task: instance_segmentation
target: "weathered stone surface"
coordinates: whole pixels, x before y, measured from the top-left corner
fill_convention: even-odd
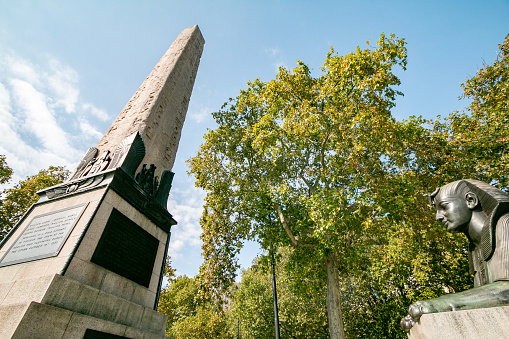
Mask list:
[[[11,339],[42,338],[62,338],[68,324],[72,317],[72,313],[66,310],[53,307],[32,302],[19,325],[13,335]],[[47,314],[49,308],[51,312]]]
[[[81,243],[70,263],[64,275],[67,277],[105,292],[153,309],[156,298],[165,246],[168,235],[138,210],[134,208],[120,196],[112,190],[108,190]],[[158,239],[158,248],[155,262],[149,271],[150,283],[148,287],[141,286],[123,276],[119,275],[91,262],[92,256],[101,238],[108,220],[113,210],[113,206],[142,229]],[[126,264],[122,260],[119,264]]]
[[[75,312],[83,314],[89,314],[93,307],[99,294],[99,290],[59,275],[55,275],[51,284],[41,302],[41,303],[74,311]]]
[[[142,163],[147,164],[153,164],[157,167],[156,173],[159,177],[163,170],[171,170],[174,162],[182,128],[185,118],[201,55],[203,50],[204,40],[197,25],[186,29],[181,33],[124,108],[108,131],[98,143],[99,154],[107,150],[112,154],[120,143],[135,132],[139,132],[148,151]]]
[[[150,308],[144,307],[135,303],[91,287],[74,280],[62,276],[56,275],[53,279],[50,286],[41,302],[43,304],[104,320],[124,325],[144,331],[163,335],[167,318],[166,316],[155,311]]]
[[[18,310],[12,307],[6,308],[0,308],[0,316],[6,312],[15,312],[24,315],[14,333],[12,327],[0,327],[0,338],[33,339],[42,339],[53,338],[51,339],[83,338],[87,329],[128,338],[155,338],[163,339],[164,335],[148,332],[143,329],[139,329],[98,318],[93,317],[53,306],[32,302],[28,306],[25,314],[24,309]]]
[[[47,289],[50,284],[52,277],[50,276],[45,276],[32,279],[27,279],[15,281],[10,288],[8,292],[5,297],[4,297],[0,306],[4,306],[18,304],[27,303],[31,301],[40,301],[44,295]]]
[[[426,314],[421,317],[419,322],[414,325],[408,334],[409,339],[459,339],[491,339],[496,338],[498,339],[509,338],[509,306],[469,310]]]
[[[25,312],[28,307],[28,304],[16,304],[4,306],[0,305],[0,317],[1,321],[0,332],[0,338],[10,338],[15,330],[19,322],[22,318]]]

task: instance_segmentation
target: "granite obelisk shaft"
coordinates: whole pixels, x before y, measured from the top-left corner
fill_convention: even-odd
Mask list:
[[[97,146],[99,154],[109,150],[111,155],[117,146],[127,137],[139,131],[147,150],[143,164],[155,164],[158,176],[164,170],[171,170],[173,165],[181,133],[201,56],[203,50],[204,40],[198,26],[196,25],[191,27],[184,29],[137,91],[99,142]]]

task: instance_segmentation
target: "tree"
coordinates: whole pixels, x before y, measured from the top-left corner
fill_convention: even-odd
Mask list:
[[[491,183],[507,191],[509,187],[509,154],[508,150],[509,134],[509,35],[507,35],[503,43],[499,45],[499,54],[492,65],[484,64],[483,68],[478,71],[476,75],[469,79],[462,85],[464,92],[463,98],[472,100],[467,110],[452,113],[444,122],[435,122],[435,130],[444,134],[448,139],[451,149],[447,158],[448,165],[444,170],[448,172],[460,172],[467,178],[477,179]]]
[[[167,315],[168,317],[168,323],[166,335],[171,337],[175,336],[175,332],[172,327],[176,322],[181,321],[196,314],[197,304],[197,300],[195,299],[198,289],[198,285],[195,280],[186,276],[179,276],[171,281],[168,287],[162,289],[159,300],[158,311]]]
[[[509,135],[509,34],[499,48],[499,53],[493,64],[487,64],[463,84],[464,93],[463,98],[470,99],[471,103],[465,110],[451,113],[445,120],[428,121],[430,129],[418,132],[428,134],[425,138],[417,137],[419,133],[412,134],[411,145],[415,168],[414,175],[409,181],[410,186],[438,187],[455,180],[466,178],[478,179],[492,184],[504,190],[509,191],[509,159],[507,154]],[[468,243],[467,238],[449,235],[443,228],[432,221],[432,211],[418,211],[423,208],[418,206],[408,201],[397,207],[398,212],[414,210],[422,217],[402,219],[406,227],[389,232],[388,242],[373,252],[369,273],[377,282],[368,286],[362,284],[361,290],[352,293],[369,307],[355,310],[365,316],[357,322],[354,315],[349,325],[354,325],[359,329],[364,328],[362,337],[375,337],[374,333],[386,333],[388,337],[406,337],[400,333],[390,333],[388,328],[380,329],[380,324],[391,324],[391,319],[372,322],[366,327],[366,319],[376,319],[371,314],[376,313],[380,315],[400,312],[415,301],[435,298],[447,293],[459,292],[473,287],[473,277],[468,271],[467,249]],[[419,126],[427,122],[413,117],[413,122]],[[420,226],[411,220],[419,220]],[[347,302],[349,306],[357,303]],[[362,296],[365,292],[371,296]]]
[[[401,83],[392,70],[396,65],[406,69],[406,52],[404,40],[382,35],[375,48],[360,49],[345,56],[335,55],[332,50],[326,57],[321,76],[314,78],[308,66],[301,62],[292,72],[281,67],[276,79],[265,83],[257,79],[235,99],[226,103],[220,111],[212,114],[219,126],[207,134],[197,156],[189,161],[197,186],[207,190],[205,211],[202,220],[205,260],[201,273],[212,294],[227,290],[235,268],[235,256],[243,239],[256,239],[266,251],[274,245],[300,247],[309,257],[318,255],[325,261],[328,323],[331,338],[344,338],[340,301],[339,271],[345,277],[365,267],[369,250],[387,230],[371,226],[386,219],[393,206],[375,204],[390,197],[391,185],[407,164],[415,162],[407,145],[400,138],[399,132],[419,128],[397,122],[389,113],[399,92],[393,88]],[[405,186],[406,192],[413,190]]]
[[[44,188],[58,184],[62,182],[69,175],[69,171],[62,167],[58,167],[50,166],[48,169],[42,170],[36,175],[30,176],[14,185],[14,187],[6,189],[2,192],[0,203],[0,240],[2,240],[5,236],[14,226],[30,206],[36,202],[39,198],[36,192]],[[0,181],[12,173],[11,169],[7,167],[4,157],[0,157],[1,164],[0,175]]]
[[[11,179],[12,175],[12,169],[7,165],[5,156],[1,155],[0,156],[0,184],[4,184],[8,182]]]
[[[317,270],[317,266],[324,266],[323,261],[309,258],[306,265],[297,264],[294,257],[298,255],[299,248],[284,247],[278,251],[276,270],[280,328],[282,338],[326,338],[328,334],[325,301],[326,287],[323,268]],[[231,333],[236,333],[238,320],[239,332],[243,338],[269,338],[274,336],[274,320],[272,290],[272,282],[269,259],[266,255],[257,259],[252,267],[242,273],[242,278],[232,298],[233,302],[228,314]]]
[[[166,331],[166,336],[177,338],[228,338],[226,318],[224,310],[218,310],[209,302],[198,297],[198,291],[200,282],[196,279],[185,276],[179,276],[170,280],[169,285],[162,289],[159,300],[158,312],[168,315],[168,323]]]

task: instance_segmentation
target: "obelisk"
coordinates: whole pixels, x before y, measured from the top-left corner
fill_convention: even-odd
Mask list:
[[[173,176],[172,168],[205,40],[196,25],[182,32],[140,87],[96,146],[89,149],[75,171],[65,183],[38,192],[40,199],[28,211],[0,244],[0,338],[164,338],[167,317],[156,311],[171,227],[177,223],[165,207]]]

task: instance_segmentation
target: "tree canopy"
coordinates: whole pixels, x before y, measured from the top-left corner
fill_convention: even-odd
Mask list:
[[[473,284],[468,268],[466,239],[452,236],[434,221],[434,214],[424,195],[448,182],[462,178],[473,178],[487,181],[507,190],[508,182],[508,74],[509,35],[500,46],[500,52],[493,65],[486,65],[463,85],[464,97],[472,101],[466,110],[451,113],[446,119],[426,120],[416,116],[398,122],[390,115],[397,96],[402,94],[396,88],[399,83],[394,67],[406,68],[406,51],[404,39],[382,36],[376,45],[342,56],[328,52],[319,77],[302,61],[291,71],[281,67],[276,79],[266,82],[256,79],[234,99],[230,99],[214,116],[218,127],[208,132],[197,156],[188,160],[197,185],[207,191],[206,204],[202,218],[204,263],[199,276],[205,287],[205,296],[212,297],[227,293],[235,275],[236,256],[245,239],[257,240],[265,250],[288,246],[294,246],[291,262],[304,263],[309,258],[323,260],[326,279],[330,338],[342,338],[340,304],[345,316],[345,328],[350,337],[406,337],[397,324],[411,302],[471,288]]]
[[[197,178],[196,184],[207,191],[205,211],[202,220],[205,262],[201,274],[215,292],[224,290],[234,271],[234,258],[242,239],[256,239],[264,249],[270,250],[274,246],[297,246],[318,254],[327,263],[328,309],[331,338],[343,338],[340,311],[338,271],[347,276],[365,268],[366,255],[385,238],[388,230],[406,215],[394,210],[413,198],[414,188],[408,184],[417,163],[415,152],[409,145],[416,139],[426,137],[426,131],[414,121],[400,123],[390,115],[399,92],[394,88],[401,83],[393,71],[394,67],[406,68],[406,50],[404,40],[382,35],[376,45],[341,57],[332,51],[326,55],[321,77],[314,77],[308,66],[302,62],[292,71],[281,68],[275,80],[264,82],[257,79],[213,115],[219,127],[207,134],[197,156],[190,160],[191,171]]]
[[[39,196],[35,193],[44,188],[52,186],[62,182],[69,174],[69,171],[62,167],[57,167],[51,166],[47,169],[42,170],[36,174],[28,177],[24,180],[17,183],[12,187],[3,190],[1,194],[0,205],[0,242],[4,237],[10,231],[30,206],[38,200]],[[7,165],[5,161],[5,157],[0,156],[0,183],[5,183],[9,181],[12,174],[12,170]]]

